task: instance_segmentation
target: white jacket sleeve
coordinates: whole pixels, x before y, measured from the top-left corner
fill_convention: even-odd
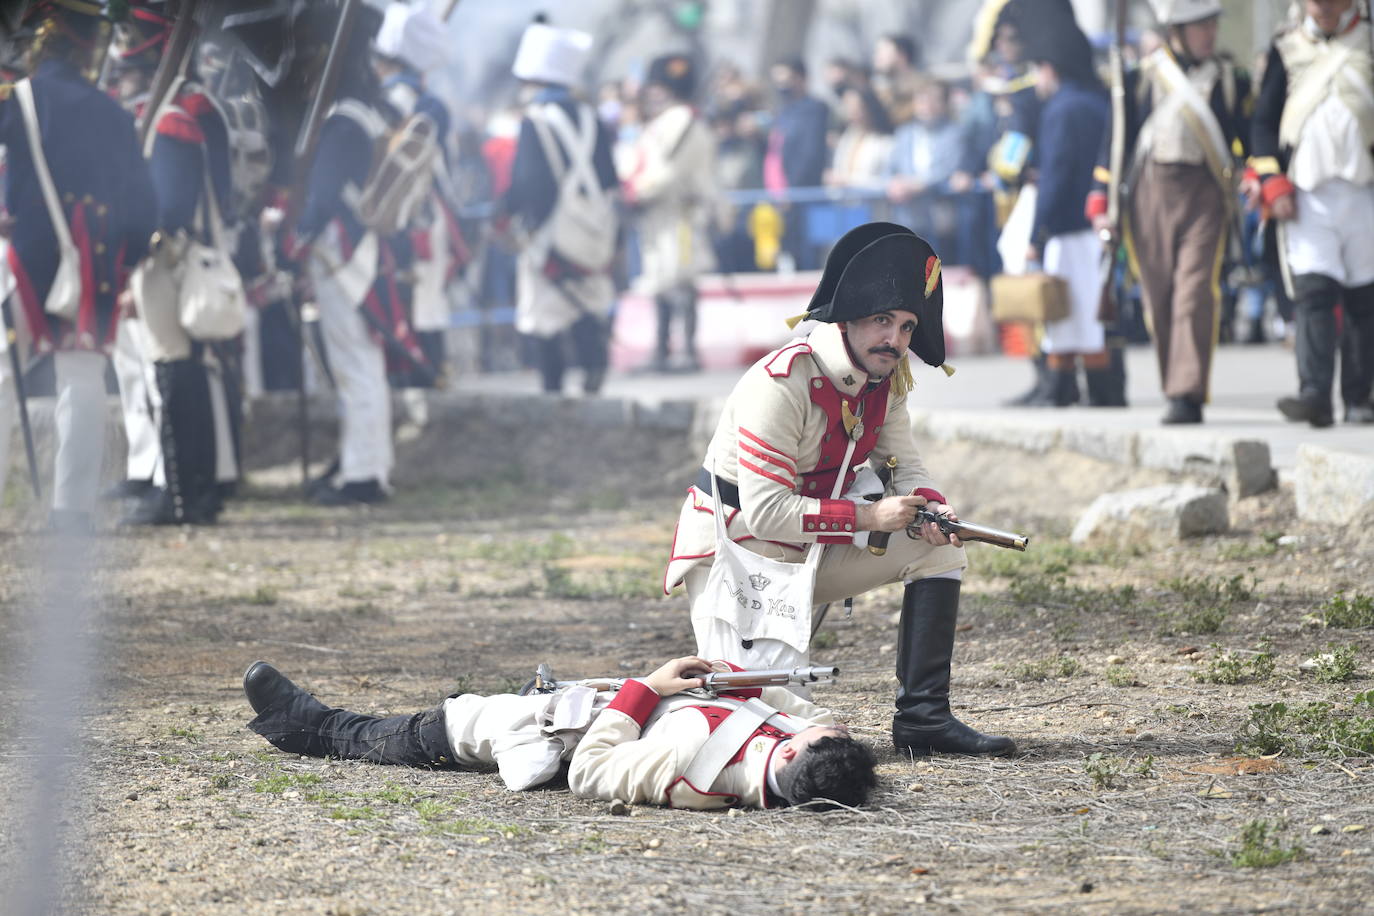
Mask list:
[[[569,787],[574,796],[607,800],[620,799],[632,804],[665,804],[667,790],[683,769],[694,748],[684,748],[667,729],[656,735],[642,737],[643,726],[658,704],[660,697],[641,681],[628,681],[607,708],[601,712],[575,750],[568,772]]]

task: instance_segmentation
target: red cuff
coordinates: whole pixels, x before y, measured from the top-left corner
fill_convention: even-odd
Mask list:
[[[1106,214],[1108,209],[1108,198],[1106,193],[1101,191],[1093,191],[1087,196],[1084,213],[1087,219],[1090,223],[1098,217]]]
[[[930,502],[935,503],[947,504],[945,497],[938,491],[931,488],[917,488],[914,493],[925,498]]]
[[[808,534],[815,534],[817,543],[828,544],[845,544],[852,543],[856,520],[856,504],[848,500],[820,499],[820,512],[803,516],[803,531]]]
[[[1271,175],[1263,181],[1261,188],[1261,198],[1264,205],[1269,206],[1277,199],[1294,193],[1295,188],[1286,175]]]
[[[654,690],[642,681],[632,679],[626,681],[607,708],[616,710],[625,714],[634,720],[641,729],[655,710],[661,698]]]

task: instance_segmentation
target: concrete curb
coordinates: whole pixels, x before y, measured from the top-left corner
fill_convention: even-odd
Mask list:
[[[1255,495],[1276,487],[1277,476],[1271,462],[1269,446],[1262,440],[1160,430],[1142,430],[1057,424],[1039,419],[1019,419],[954,411],[932,411],[912,410],[913,426],[921,438],[939,442],[958,440],[981,442],[1041,454],[1059,448],[1117,464],[1187,474],[1223,488],[1235,499]]]

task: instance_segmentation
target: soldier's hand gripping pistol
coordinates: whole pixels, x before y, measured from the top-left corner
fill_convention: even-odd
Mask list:
[[[921,536],[921,526],[927,522],[934,522],[946,536],[953,535],[966,542],[979,541],[1014,550],[1026,551],[1030,537],[972,523],[954,520],[924,507],[917,510],[916,516],[906,529],[908,537],[918,540]],[[893,480],[898,460],[893,456],[875,472],[884,484],[883,498],[895,495]],[[885,556],[890,532],[870,532],[868,550],[875,556]]]

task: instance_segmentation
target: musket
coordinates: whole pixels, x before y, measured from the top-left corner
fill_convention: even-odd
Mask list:
[[[18,351],[18,341],[12,314],[10,298],[7,294],[0,302],[0,308],[3,312],[3,320],[15,389],[16,398],[32,490],[36,501],[42,502],[42,491],[30,418],[28,411],[24,373]]]
[[[1126,119],[1126,98],[1124,53],[1127,6],[1127,0],[1117,0],[1114,38],[1110,51],[1111,97],[1112,124],[1109,168],[1111,175],[1107,190],[1108,205],[1107,216],[1111,228],[1101,234],[1104,248],[1100,263],[1098,320],[1105,322],[1115,321],[1119,314],[1119,304],[1116,300],[1116,258],[1122,221],[1123,186],[1125,181],[1127,124]]]
[[[962,541],[979,541],[1010,549],[1025,552],[1031,537],[976,524],[954,520],[926,508],[917,509],[916,517],[906,530],[909,537],[916,539],[921,538],[920,527],[927,522],[934,523],[946,536],[955,535]]]
[[[810,666],[805,667],[740,671],[714,672],[696,677],[701,681],[701,689],[716,693],[726,693],[736,690],[774,686],[807,685],[830,682],[838,677],[839,669],[833,666]],[[620,690],[629,678],[593,678],[571,681],[560,681],[555,679],[548,664],[542,662],[537,668],[535,676],[519,691],[520,695],[557,692],[575,686],[587,686],[597,690],[614,692]]]
[[[146,148],[147,139],[154,126],[153,121],[173,83],[182,73],[185,63],[194,44],[196,29],[195,16],[199,0],[180,0],[176,12],[175,22],[164,53],[153,78],[145,107],[138,123],[138,137],[141,148]]]

